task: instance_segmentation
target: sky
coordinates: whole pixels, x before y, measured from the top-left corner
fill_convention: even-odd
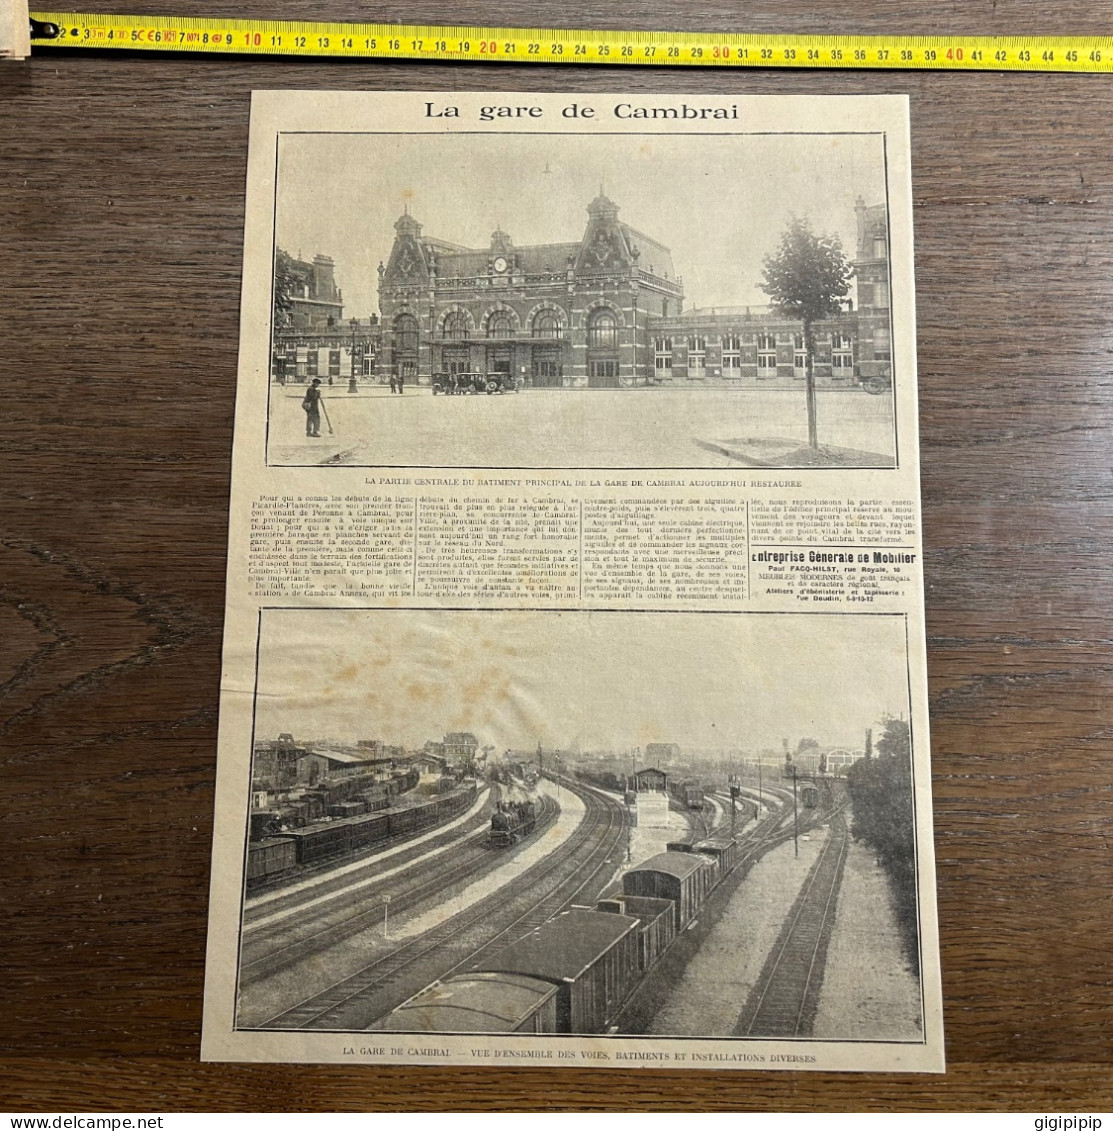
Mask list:
[[[276,228],[277,245],[300,258],[331,255],[344,299],[344,317],[366,317],[377,309],[377,265],[388,260],[396,221],[407,206],[427,236],[478,249],[489,246],[492,231],[501,226],[517,245],[579,241],[587,224],[586,207],[602,188],[619,207],[619,219],[670,248],[685,287],[685,308],[731,305],[764,305],[769,299],[760,289],[762,257],[774,250],[791,215],[807,216],[818,233],[839,236],[849,258],[856,250],[854,199],[860,194],[869,205],[885,200],[882,144],[879,135],[679,135],[284,134],[280,142]]]
[[[811,736],[824,745],[861,746],[864,730],[888,715],[910,715],[904,623],[899,616],[656,613],[405,610],[269,610],[264,614],[257,693],[256,738],[273,738],[286,731],[300,740],[376,738],[414,748],[454,730],[470,731],[497,751],[544,748],[627,751],[650,742],[676,742],[683,748],[762,750]]]

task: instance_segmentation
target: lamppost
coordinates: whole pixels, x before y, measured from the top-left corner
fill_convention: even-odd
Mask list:
[[[352,334],[350,376],[349,379],[348,394],[353,394],[357,393],[356,365],[356,337],[359,324],[357,318],[353,317],[350,321],[350,325]]]

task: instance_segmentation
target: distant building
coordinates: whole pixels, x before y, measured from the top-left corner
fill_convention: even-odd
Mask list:
[[[306,384],[316,377],[326,384],[373,378],[375,370],[375,359],[381,336],[377,314],[365,319],[352,318],[345,322],[343,316],[342,293],[336,282],[334,261],[326,255],[316,255],[312,261],[298,260],[279,248],[276,260],[274,317],[272,351],[272,379],[281,383]]]
[[[333,325],[341,321],[343,312],[342,293],[336,284],[334,261],[328,255],[317,254],[311,262],[298,259],[279,249],[277,253],[276,272],[276,309],[285,316],[284,326],[300,329],[310,329]]]
[[[858,351],[857,364],[861,378],[865,380],[871,377],[891,378],[892,367],[891,314],[887,208],[884,203],[868,206],[860,196],[856,201],[857,235],[856,259],[854,263],[858,298],[857,327]]]
[[[372,773],[382,777],[388,776],[394,764],[391,758],[377,756],[370,751],[356,747],[345,750],[322,748],[309,749],[300,753],[297,762],[297,783],[311,785],[324,778],[332,779]]]
[[[427,750],[423,750],[416,755],[414,759],[414,763],[422,772],[431,773],[443,773],[445,769],[445,760],[443,755],[437,755]]]
[[[443,741],[444,756],[449,765],[462,763],[466,764],[474,761],[479,747],[478,741],[473,734],[465,732],[452,732],[445,735]]]
[[[280,790],[292,787],[297,782],[297,759],[306,752],[305,748],[298,745],[290,734],[284,732],[275,740],[257,740],[254,745],[252,769],[252,788],[258,790]]]
[[[664,792],[667,788],[669,773],[652,767],[648,767],[635,772],[633,776],[633,787],[636,792]]]
[[[699,308],[667,318],[652,319],[654,379],[671,383],[697,381],[749,387],[790,387],[805,380],[808,359],[800,322],[778,316],[771,306]],[[858,310],[854,311],[848,299],[845,312],[814,324],[813,374],[817,387],[850,386],[873,379],[891,382],[892,350],[891,346],[887,206],[883,203],[868,207],[860,196],[855,204],[857,231],[856,246],[852,264],[857,283]]]
[[[836,776],[845,776],[846,770],[857,761],[865,757],[864,751],[852,751],[841,748],[837,748],[827,751],[826,771],[830,774]]]

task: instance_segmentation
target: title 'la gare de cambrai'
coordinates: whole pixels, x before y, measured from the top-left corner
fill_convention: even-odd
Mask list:
[[[394,225],[396,234],[388,262],[379,264],[379,314],[346,320],[332,258],[321,253],[310,262],[277,252],[272,379],[282,383],[328,382],[385,383],[392,377],[425,387],[447,374],[498,374],[534,388],[626,388],[658,384],[790,388],[805,381],[806,358],[801,323],[779,317],[770,306],[685,308],[683,280],[676,272],[669,247],[620,220],[620,208],[602,192],[587,206],[587,224],[580,238],[566,243],[519,245],[500,227],[485,248],[469,248],[424,233],[423,226],[407,209]],[[887,216],[885,204],[869,205],[857,198],[857,247],[852,263],[857,285],[857,306],[815,325],[814,377],[817,387],[862,386],[875,393],[891,387],[891,344]]]

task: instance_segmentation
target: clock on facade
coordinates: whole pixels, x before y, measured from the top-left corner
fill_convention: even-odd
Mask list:
[[[508,265],[507,261],[504,257],[500,256],[494,260],[493,266],[495,271],[500,274],[506,271]]]

